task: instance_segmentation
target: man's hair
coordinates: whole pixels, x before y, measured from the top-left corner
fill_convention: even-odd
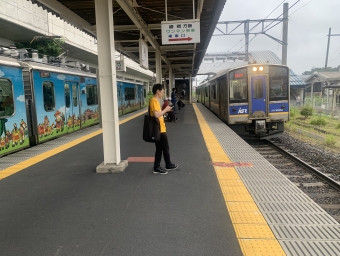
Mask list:
[[[165,87],[161,84],[154,84],[152,90],[153,94],[155,95],[158,90],[162,91],[161,90]]]
[[[175,91],[176,89],[177,88],[172,88],[172,91]]]

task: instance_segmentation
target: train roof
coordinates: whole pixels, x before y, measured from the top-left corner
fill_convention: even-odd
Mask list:
[[[89,72],[86,72],[76,68],[63,67],[51,65],[52,64],[41,63],[32,61],[28,61],[20,60],[21,61],[17,61],[23,66],[27,66],[32,69],[34,70],[38,70],[51,72],[55,72],[65,74],[70,74],[88,77],[92,77],[95,78],[96,76],[97,75]]]
[[[11,57],[0,56],[0,65],[11,66],[16,67],[20,67],[22,66],[18,63],[17,59],[9,58]]]
[[[206,75],[209,74],[209,71],[212,70],[217,74],[217,71],[232,68],[236,66],[248,65],[248,62],[244,62],[245,52],[226,52],[222,53],[214,53],[206,54],[207,59],[213,59],[213,58],[221,60],[231,60],[233,61],[216,62],[212,67],[212,63],[206,63],[202,62],[199,73],[202,75]],[[273,64],[282,64],[281,60],[274,52],[267,50],[261,50],[257,51],[249,51],[249,59],[252,63],[254,61],[258,64],[266,63]],[[290,71],[290,88],[302,88],[306,87],[306,83],[301,79],[297,75],[291,68]]]
[[[227,73],[229,71],[235,68],[241,68],[256,65],[269,65],[274,66],[276,65],[281,66],[285,66],[280,64],[274,63],[255,63],[249,64],[249,63],[245,61],[240,61],[242,62],[235,62],[231,63],[234,65],[231,65],[227,68],[223,70],[221,70],[216,73],[211,77],[207,80],[206,80],[201,84],[198,87],[205,84],[206,82],[211,81],[216,78],[222,75]]]

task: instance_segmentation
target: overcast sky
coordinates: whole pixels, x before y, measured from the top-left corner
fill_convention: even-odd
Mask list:
[[[331,34],[340,34],[340,0],[290,0],[286,1],[278,0],[227,0],[219,21],[237,21],[249,19],[262,19],[266,18],[271,19],[276,18],[283,13],[283,3],[288,2],[290,7],[297,2],[289,11],[288,38],[288,65],[295,73],[300,74],[314,67],[325,67],[328,32],[330,27],[332,29]],[[213,36],[206,53],[216,52],[239,51],[244,51],[244,35],[230,35],[226,36]],[[250,42],[249,51],[254,50],[271,50],[282,60],[282,46],[272,39],[264,35],[258,35]],[[328,61],[328,67],[335,67],[340,65],[340,36],[331,36],[330,47]],[[267,34],[282,40],[282,23],[268,31]],[[235,26],[229,25],[228,31],[231,31]],[[241,27],[235,31],[243,32],[243,27]],[[250,34],[249,41],[254,37]],[[220,33],[215,29],[215,34]],[[272,14],[271,12],[277,7],[278,7]],[[254,26],[250,24],[250,29]]]

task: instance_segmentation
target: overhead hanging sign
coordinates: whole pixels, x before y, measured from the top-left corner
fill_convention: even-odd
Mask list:
[[[116,63],[116,71],[122,71],[126,72],[126,66],[124,60],[117,60],[115,61]]]
[[[162,37],[162,43],[163,45],[172,44],[181,44],[196,43],[200,43],[200,21],[199,19],[196,19],[192,20],[186,20],[166,21],[162,21],[161,23]]]
[[[146,42],[144,41],[145,40],[139,39],[139,54],[140,66],[143,68],[148,69],[148,46]]]

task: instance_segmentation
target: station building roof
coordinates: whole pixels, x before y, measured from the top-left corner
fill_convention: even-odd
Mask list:
[[[327,88],[340,88],[340,72],[315,72],[315,73],[309,76],[306,80],[307,83],[309,84],[316,83],[320,82],[326,84],[322,87]]]
[[[136,20],[132,21],[132,15],[137,18],[139,23],[144,27],[146,32],[153,41],[148,43],[149,49],[149,69],[155,72],[155,52],[151,44],[157,44],[161,51],[163,73],[167,71],[168,64],[172,65],[174,76],[196,76],[198,70],[226,1],[227,0],[194,0],[194,8],[193,5],[193,0],[167,1],[167,7],[168,21],[179,20],[192,20],[195,13],[195,18],[200,20],[200,43],[169,45],[163,46],[161,34],[161,21],[166,20],[166,9],[164,0],[117,0],[112,2],[113,6],[114,34],[116,45],[116,50],[124,53],[132,59],[139,59],[139,44],[140,32],[137,27]],[[91,0],[31,0],[31,2],[38,4],[50,12],[62,17],[58,9],[68,8],[74,15],[75,20],[80,18],[88,23],[93,30],[87,28],[86,31],[95,35],[96,15],[95,17],[95,1]],[[68,17],[66,21],[70,22],[72,18]]]

